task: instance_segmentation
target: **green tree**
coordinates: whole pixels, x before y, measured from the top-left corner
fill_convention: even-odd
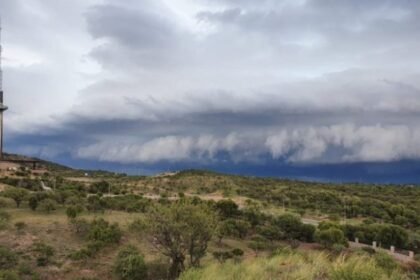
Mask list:
[[[31,210],[35,211],[37,209],[38,205],[38,199],[36,195],[31,195],[28,200],[28,203]]]
[[[10,198],[14,200],[16,204],[16,207],[19,208],[22,201],[27,197],[28,193],[29,192],[25,189],[13,187],[9,187],[3,192],[3,196]]]
[[[171,265],[169,271],[170,278],[175,279],[185,268],[184,262],[189,255],[189,264],[193,266],[198,266],[202,257],[204,256],[207,250],[208,243],[212,237],[217,224],[217,217],[214,212],[209,206],[200,203],[194,204],[188,201],[179,201],[167,206],[157,206],[148,215],[149,230],[153,239],[153,243],[163,254],[171,259]]]
[[[217,202],[216,202],[215,206],[216,208],[219,212],[222,217],[226,218],[230,218],[236,216],[238,213],[238,205],[233,201],[229,199],[230,200],[221,200]]]
[[[147,278],[147,267],[145,263],[143,258],[136,248],[132,246],[127,246],[119,251],[118,255],[115,262],[115,267],[114,269],[117,276],[122,280],[139,280]]]

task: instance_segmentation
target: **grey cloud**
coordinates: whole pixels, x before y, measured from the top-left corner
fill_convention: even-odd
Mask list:
[[[53,53],[54,62],[22,68],[9,66],[7,79],[9,92],[18,92],[11,100],[15,116],[10,116],[16,140],[21,135],[43,135],[46,144],[20,145],[28,151],[37,151],[54,156],[61,147],[76,158],[85,158],[104,161],[154,163],[158,162],[217,161],[226,154],[232,162],[247,161],[262,161],[267,157],[294,163],[317,162],[388,161],[403,159],[419,159],[420,77],[418,50],[420,39],[417,35],[420,24],[419,16],[420,6],[417,1],[252,1],[244,0],[196,1],[199,8],[182,10],[161,1],[105,1],[99,3],[78,1],[71,13],[84,18],[86,26],[69,29],[69,36],[57,36],[58,31],[48,27],[45,22],[56,22],[64,12],[54,1],[39,6],[41,13],[48,15],[40,28],[43,32],[39,43],[47,45],[41,55],[50,58],[49,52]],[[76,58],[99,64],[97,72],[84,74],[85,83],[77,88],[74,73],[79,68],[73,62],[73,48],[80,44],[73,42],[68,49],[65,43],[74,41],[72,37],[88,39]],[[37,100],[41,101],[43,116],[28,122],[29,108]],[[24,3],[5,0],[12,14],[22,16]],[[31,46],[31,50],[38,50],[39,44],[30,45],[22,34],[15,37],[14,44]],[[20,34],[30,19],[20,24],[10,15],[10,22]],[[75,20],[70,16],[64,16],[60,27]],[[43,37],[60,38],[54,46]],[[26,72],[28,84],[19,83]],[[66,62],[62,68],[57,67],[62,60]],[[25,96],[26,92],[34,93],[31,97]],[[36,100],[28,105],[27,100]]]
[[[405,126],[362,126],[358,127],[351,124],[340,124],[342,125],[324,126],[316,127],[312,126],[268,131],[258,136],[251,134],[233,132],[223,136],[217,136],[206,134],[195,136],[182,136],[170,135],[151,139],[143,143],[136,142],[126,142],[120,143],[101,141],[80,148],[77,153],[79,157],[104,161],[152,163],[162,161],[192,161],[196,160],[217,161],[219,153],[227,153],[232,160],[254,161],[269,154],[275,159],[281,158],[293,163],[324,162],[384,162],[403,159],[420,159],[420,148],[418,144],[420,136],[417,126],[414,130]]]

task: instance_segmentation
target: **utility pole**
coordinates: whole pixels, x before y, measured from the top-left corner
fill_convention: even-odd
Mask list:
[[[2,29],[1,22],[1,17],[0,20],[0,160],[3,160],[3,141],[4,137],[3,130],[3,112],[7,110],[9,108],[3,104],[3,83],[2,63],[2,54],[1,35],[1,27]]]

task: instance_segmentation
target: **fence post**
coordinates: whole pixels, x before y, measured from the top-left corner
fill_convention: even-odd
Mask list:
[[[395,247],[394,246],[390,246],[390,249],[391,253],[395,253]]]
[[[359,243],[359,238],[357,236],[355,239],[355,243],[359,244],[357,243]]]
[[[375,241],[372,242],[372,246],[375,250],[377,246],[377,242]]]
[[[414,260],[414,252],[413,251],[409,251],[409,258],[413,260]]]

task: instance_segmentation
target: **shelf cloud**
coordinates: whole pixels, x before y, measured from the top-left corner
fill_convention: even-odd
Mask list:
[[[55,1],[1,0],[0,8],[3,18],[4,41],[5,102],[11,107],[6,117],[7,147],[15,152],[24,151],[37,155],[128,164],[155,164],[163,162],[216,163],[266,162],[279,161],[289,164],[344,163],[355,162],[388,162],[420,159],[420,59],[418,52],[420,45],[420,1],[327,1],[315,0],[295,1],[201,0],[147,1],[75,0],[64,5]]]

